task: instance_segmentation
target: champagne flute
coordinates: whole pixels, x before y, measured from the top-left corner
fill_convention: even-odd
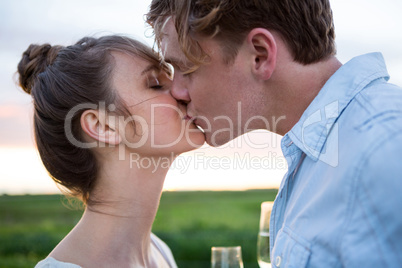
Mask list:
[[[240,245],[235,247],[212,247],[211,250],[211,267],[214,268],[243,268],[243,263],[242,258],[241,249]]]
[[[273,205],[273,202],[267,202],[269,201],[261,203],[261,211],[259,231],[257,243],[257,257],[258,263],[260,268],[271,268],[270,251],[270,243],[269,226],[271,213]]]

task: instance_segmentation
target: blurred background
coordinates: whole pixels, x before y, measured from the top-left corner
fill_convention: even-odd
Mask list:
[[[0,267],[31,267],[39,260],[45,257],[58,242],[78,221],[82,212],[65,209],[62,204],[67,201],[56,194],[60,192],[44,170],[34,147],[32,135],[32,106],[30,97],[16,86],[14,75],[22,53],[32,43],[46,43],[68,45],[87,35],[94,36],[117,33],[137,38],[148,44],[153,45],[152,31],[145,26],[144,17],[151,0],[81,0],[0,0],[0,196]],[[257,131],[239,138],[220,148],[212,148],[205,146],[199,150],[182,155],[175,161],[167,177],[159,211],[154,226],[154,232],[167,242],[175,254],[179,267],[209,267],[210,246],[227,246],[242,245],[245,267],[257,267],[255,248],[259,217],[260,202],[274,199],[280,182],[287,169],[286,162],[280,150],[280,137],[265,131]],[[392,83],[402,85],[402,30],[401,1],[391,0],[336,0],[332,0],[332,6],[336,25],[338,57],[343,63],[360,54],[377,51],[382,52],[386,60]]]
[[[123,33],[139,39],[151,46],[153,45],[152,31],[145,24],[144,17],[151,0],[117,0],[112,3],[106,0],[72,0],[68,1],[56,0],[1,0],[0,6],[0,194],[55,193],[59,191],[47,175],[34,148],[32,134],[32,108],[30,96],[22,92],[15,84],[13,78],[22,53],[31,43],[46,43],[68,45],[87,35],[102,35],[116,33]],[[258,131],[240,138],[220,148],[211,148],[206,146],[199,150],[184,155],[177,159],[168,175],[165,185],[165,190],[235,190],[277,188],[287,168],[280,149],[280,137],[264,131]],[[402,51],[400,47],[402,40],[402,17],[398,14],[402,7],[402,1],[384,0],[380,2],[373,0],[337,0],[331,2],[334,13],[337,37],[338,58],[344,63],[353,57],[368,52],[381,51],[385,57],[391,77],[391,82],[402,85]]]

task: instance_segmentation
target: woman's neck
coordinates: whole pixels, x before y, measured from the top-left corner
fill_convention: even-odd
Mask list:
[[[87,267],[90,261],[92,265],[94,260],[98,260],[103,266],[107,263],[113,264],[138,265],[134,267],[151,266],[150,262],[154,261],[155,256],[151,256],[151,250],[150,235],[152,226],[158,207],[165,177],[170,165],[151,167],[133,165],[126,161],[110,161],[103,164],[94,190],[86,210],[81,220],[73,230],[65,239],[66,245],[79,245],[66,251],[75,251],[72,257],[76,259],[80,255],[80,265]],[[160,161],[156,157],[144,161]]]

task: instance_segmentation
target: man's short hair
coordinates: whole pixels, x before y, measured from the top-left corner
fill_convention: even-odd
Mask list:
[[[197,42],[197,38],[213,38],[219,42],[223,50],[225,62],[229,63],[235,59],[240,46],[249,32],[255,28],[263,28],[279,33],[284,40],[295,61],[306,65],[320,61],[336,54],[334,25],[332,11],[328,0],[203,0],[153,0],[146,20],[154,29],[156,42],[159,47],[163,36],[163,27],[166,21],[171,16],[174,20],[176,29],[179,36],[179,43],[183,51],[189,60],[196,65],[202,64],[206,58],[204,53]]]

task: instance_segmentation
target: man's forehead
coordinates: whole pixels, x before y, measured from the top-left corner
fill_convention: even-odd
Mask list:
[[[168,44],[173,43],[174,46],[176,42],[177,44],[178,42],[178,37],[174,23],[170,16],[168,17],[163,24],[160,31],[160,37],[159,35],[162,44]]]
[[[182,47],[179,43],[178,39],[178,35],[176,29],[173,18],[169,17],[165,21],[161,30],[161,36],[160,50],[163,60],[174,65],[185,66],[189,67],[195,65],[185,54],[182,49]],[[206,40],[197,40],[197,45],[202,51],[206,57],[216,54],[217,51],[220,51],[221,48],[215,40],[206,38]],[[194,56],[197,57],[199,51],[194,51]],[[212,42],[216,45],[211,46]]]
[[[161,33],[161,49],[162,57],[167,61],[184,61],[187,59],[186,58],[180,47],[178,40],[178,36],[176,30],[173,20],[172,20],[171,17],[167,18],[162,28]]]
[[[174,20],[173,22],[172,16],[170,16],[166,18],[162,25],[161,30],[162,38],[165,35],[169,35],[172,30],[172,28],[175,29],[174,24]],[[173,31],[176,32],[176,30]]]

